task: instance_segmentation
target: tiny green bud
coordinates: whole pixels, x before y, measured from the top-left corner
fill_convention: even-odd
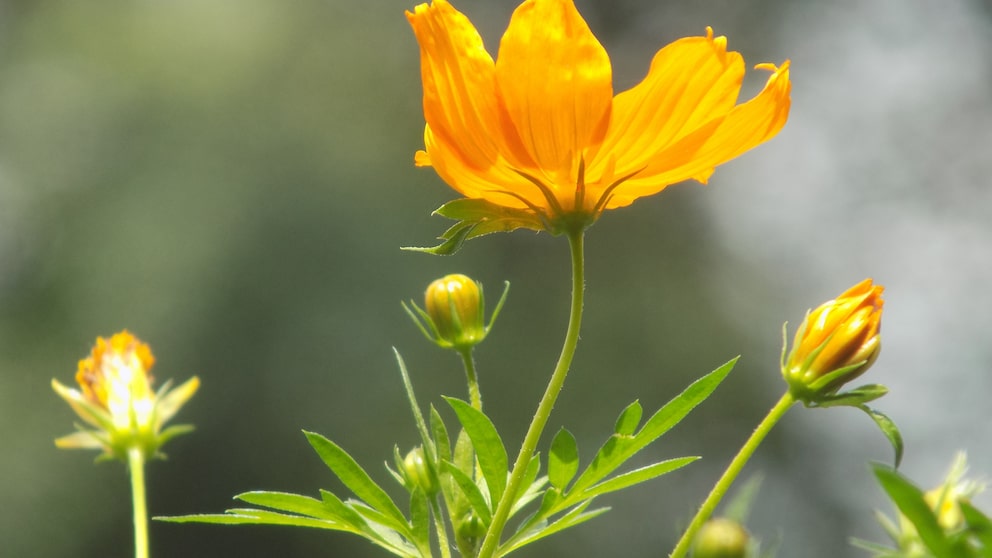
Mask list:
[[[437,280],[430,284],[425,294],[425,309],[436,330],[438,343],[444,346],[460,349],[471,347],[481,342],[487,333],[484,321],[484,302],[481,285],[467,276],[460,274],[452,274]]]
[[[438,482],[435,475],[432,474],[424,457],[423,448],[418,446],[409,452],[406,456],[403,463],[403,468],[404,476],[407,480],[411,489],[420,488],[428,496],[433,496],[438,491]]]
[[[747,554],[750,538],[748,532],[737,522],[724,518],[715,518],[705,523],[698,533],[693,545],[693,558],[744,558]]]

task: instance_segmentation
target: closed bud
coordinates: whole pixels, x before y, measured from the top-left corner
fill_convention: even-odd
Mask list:
[[[437,337],[436,341],[443,346],[463,349],[476,345],[485,338],[487,331],[484,321],[484,300],[481,285],[467,276],[460,274],[452,274],[437,280],[430,284],[425,294],[425,310],[434,326]]]
[[[423,450],[420,446],[410,451],[404,459],[403,466],[404,475],[411,488],[419,488],[428,496],[433,496],[438,491],[438,483],[436,477],[432,473],[425,459]]]
[[[880,348],[880,323],[884,301],[881,297],[884,287],[873,284],[871,279],[866,279],[832,300],[809,312],[797,332],[787,359],[783,363],[782,372],[794,396],[801,400],[814,402],[818,395],[831,395],[844,384],[864,373],[876,359]]]
[[[693,545],[693,558],[746,558],[749,546],[750,537],[746,529],[737,522],[724,518],[716,518],[707,522],[700,528]]]

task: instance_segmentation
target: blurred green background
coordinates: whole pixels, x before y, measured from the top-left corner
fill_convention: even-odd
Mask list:
[[[390,346],[403,352],[423,404],[466,394],[457,358],[426,344],[399,307],[438,276],[461,271],[485,282],[493,298],[505,279],[514,287],[494,333],[477,352],[487,409],[514,454],[555,360],[567,317],[569,270],[564,240],[522,231],[473,241],[455,257],[439,258],[399,250],[399,246],[428,244],[449,224],[429,212],[456,195],[430,170],[412,167],[413,152],[422,146],[418,49],[403,15],[410,2],[199,0],[87,3],[0,0],[0,511],[1,555],[15,557],[125,557],[132,553],[128,480],[120,463],[92,465],[92,453],[57,451],[51,440],[72,430],[74,414],[48,387],[53,377],[67,384],[96,337],[128,328],[153,346],[158,381],[200,376],[203,388],[175,420],[196,424],[197,431],[168,445],[169,460],[148,466],[152,515],[223,511],[236,493],[260,488],[315,494],[319,488],[344,491],[307,445],[300,429],[316,430],[343,445],[385,485],[391,482],[381,463],[417,442]],[[878,405],[902,425],[908,441],[905,471],[925,484],[936,483],[956,448],[969,448],[975,471],[990,473],[991,314],[992,31],[989,2],[904,0],[820,2],[772,0],[676,2],[588,1],[577,4],[612,56],[617,91],[637,83],[660,46],[712,26],[751,64],[793,58],[792,121],[775,141],[718,170],[708,187],[686,184],[604,216],[588,235],[588,305],[578,359],[548,429],[572,429],[586,460],[609,432],[617,412],[636,397],[651,412],[695,378],[741,353],[742,363],[713,398],[637,461],[701,454],[705,460],[637,490],[602,499],[615,510],[593,522],[519,552],[520,556],[664,556],[727,460],[784,388],[776,372],[781,325],[869,275],[888,286],[884,351],[870,377],[893,388]],[[795,411],[769,439],[748,471],[768,476],[751,527],[766,540],[783,539],[781,557],[819,558],[861,555],[845,543],[848,535],[881,539],[870,510],[884,504],[865,463],[890,458],[890,450],[867,418],[853,411]],[[382,556],[371,544],[344,534],[271,527],[227,527],[154,523],[153,556]],[[476,22],[493,53],[516,0],[456,2]],[[761,71],[745,82],[745,97],[761,88]]]

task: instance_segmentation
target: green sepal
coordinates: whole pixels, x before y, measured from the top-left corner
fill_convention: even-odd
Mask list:
[[[439,255],[451,255],[458,251],[466,240],[497,232],[508,232],[522,228],[538,231],[548,230],[548,224],[533,212],[528,210],[509,208],[494,204],[483,199],[462,198],[446,203],[433,212],[434,214],[458,221],[437,238],[444,241],[433,247],[406,247],[402,249]]]
[[[891,418],[881,412],[869,407],[865,405],[857,405],[857,407],[866,413],[874,421],[881,431],[889,441],[893,448],[894,452],[894,468],[898,470],[903,454],[904,446],[901,434],[897,426]]]
[[[445,399],[455,412],[466,433],[470,439],[481,471],[488,487],[491,503],[499,502],[507,483],[507,472],[508,462],[507,453],[500,437],[494,425],[487,416],[464,401],[446,396]]]
[[[867,403],[880,398],[888,393],[888,387],[878,384],[869,384],[844,392],[820,397],[808,405],[810,407],[819,407],[823,408],[843,406],[859,407]]]
[[[553,439],[550,449],[548,460],[548,475],[551,485],[560,491],[564,491],[567,485],[578,471],[579,463],[577,444],[573,435],[567,430],[562,428]]]
[[[935,513],[925,501],[923,491],[895,470],[879,464],[873,464],[873,471],[881,486],[899,510],[916,529],[922,541],[935,556],[941,558],[951,558],[960,555],[954,553],[952,542],[948,538],[939,524]]]

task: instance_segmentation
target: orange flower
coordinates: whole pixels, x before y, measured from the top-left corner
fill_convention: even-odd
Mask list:
[[[199,379],[194,377],[170,391],[168,383],[157,393],[152,390],[152,378],[149,372],[155,361],[149,347],[125,329],[108,339],[98,337],[90,355],[79,361],[76,377],[80,389],[71,389],[52,379],[53,388],[92,429],[79,428],[79,432],[56,439],[56,446],[63,448],[103,449],[106,455],[124,458],[129,448],[140,448],[147,458],[153,457],[160,446],[173,436],[189,431],[190,427],[174,426],[162,431],[162,427],[199,388]]]
[[[726,37],[715,37],[709,27],[706,36],[680,39],[657,52],[642,83],[614,97],[610,58],[570,0],[527,0],[517,8],[502,39],[496,61],[488,54],[474,25],[445,0],[435,0],[429,5],[423,3],[407,14],[420,46],[426,149],[415,154],[417,166],[431,166],[453,188],[468,198],[482,199],[501,207],[528,211],[552,225],[575,221],[588,226],[603,210],[621,207],[689,178],[705,183],[716,167],[771,138],[784,126],[790,107],[789,62],[756,66],[773,72],[762,92],[748,102],[736,105],[745,70],[741,54],[726,50]]]
[[[863,373],[876,360],[880,347],[880,324],[884,302],[881,297],[884,287],[873,284],[872,279],[866,279],[843,293],[836,299],[825,303],[808,314],[797,332],[787,361],[783,363],[783,374],[795,392],[820,394],[829,393]]]

